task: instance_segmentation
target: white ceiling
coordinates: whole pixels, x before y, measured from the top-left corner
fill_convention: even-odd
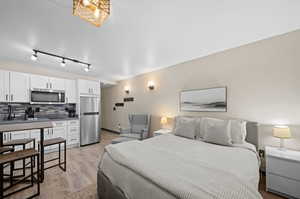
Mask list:
[[[300,29],[300,0],[294,0],[170,0],[111,0],[112,8],[111,15],[104,25],[99,28],[93,26],[77,17],[72,16],[72,0],[7,0],[0,3],[0,60],[15,61],[25,64],[33,64],[38,67],[43,67],[97,77],[113,81],[127,78],[142,73],[165,67],[227,49],[294,30]],[[39,61],[34,63],[29,59],[33,48],[67,56],[91,63],[93,67],[92,71],[88,73],[84,72],[78,65],[70,64],[65,68],[61,68],[58,61],[52,58],[40,57]]]

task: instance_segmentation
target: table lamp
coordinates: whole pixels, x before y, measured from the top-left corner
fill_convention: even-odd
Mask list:
[[[162,118],[161,116],[161,121],[160,122],[162,125],[163,126],[167,124],[167,117],[163,116]]]
[[[275,126],[273,129],[273,136],[279,138],[280,138],[280,150],[284,150],[284,139],[286,139],[291,138],[291,134],[290,130],[288,126]]]

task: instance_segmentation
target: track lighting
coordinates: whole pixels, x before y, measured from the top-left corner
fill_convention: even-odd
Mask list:
[[[84,69],[86,71],[84,72],[89,72],[91,68],[91,65],[89,64],[87,64]]]
[[[62,67],[65,67],[66,65],[65,59],[63,57],[61,64]]]
[[[84,65],[84,70],[87,72],[89,72],[91,68],[91,64],[75,59],[69,58],[70,57],[61,56],[56,54],[50,53],[44,51],[36,50],[38,49],[33,49],[33,53],[31,57],[31,60],[36,61],[38,57],[37,53],[53,57],[58,58],[62,60],[60,64],[62,68],[63,67],[67,66],[66,65],[66,61],[74,62],[75,63]]]
[[[37,51],[34,51],[34,52],[31,57],[32,62],[33,61],[36,61],[37,59]]]

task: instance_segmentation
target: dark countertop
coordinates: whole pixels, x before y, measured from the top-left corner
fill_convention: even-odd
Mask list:
[[[53,126],[53,121],[52,121],[48,119],[39,119],[35,120],[16,120],[4,121],[0,121],[0,132],[4,132],[19,131],[35,129],[48,128],[52,128]]]

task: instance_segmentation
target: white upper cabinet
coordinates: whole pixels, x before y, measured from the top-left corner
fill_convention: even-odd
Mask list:
[[[0,102],[9,102],[9,71],[6,71],[0,70]]]
[[[38,89],[50,89],[49,80],[49,78],[45,76],[35,75],[31,75],[30,80],[30,82],[31,88]]]
[[[65,81],[64,79],[56,78],[49,78],[50,89],[57,90],[65,90]]]
[[[29,102],[29,75],[24,73],[14,72],[4,71],[0,71],[0,102]]]
[[[76,103],[76,84],[75,80],[65,80],[66,97],[66,103]]]
[[[100,82],[95,81],[83,80],[79,79],[81,80],[78,80],[78,85],[79,93],[82,95],[93,95],[100,96]]]
[[[13,102],[29,102],[29,75],[24,73],[14,72],[10,72],[10,101]]]
[[[31,88],[38,89],[46,89],[61,90],[65,90],[65,83],[64,79],[50,77],[37,75],[31,75]]]

